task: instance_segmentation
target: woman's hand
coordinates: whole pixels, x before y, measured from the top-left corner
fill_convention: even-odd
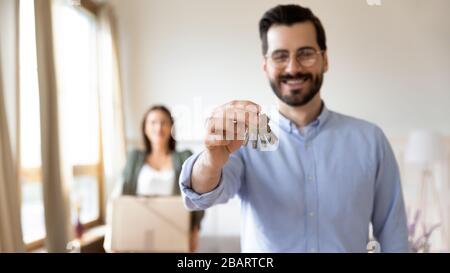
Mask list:
[[[190,239],[190,252],[193,253],[197,252],[198,248],[199,234],[199,228],[198,226],[194,226],[192,232],[191,230]]]

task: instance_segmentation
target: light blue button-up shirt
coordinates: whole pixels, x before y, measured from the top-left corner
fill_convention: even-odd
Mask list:
[[[232,154],[223,169],[219,185],[211,192],[199,194],[193,191],[190,185],[193,166],[200,153],[193,155],[184,163],[180,178],[180,184],[186,207],[192,210],[206,209],[215,204],[224,203],[237,194],[241,200],[241,247],[243,252],[367,252],[366,247],[368,242],[369,224],[372,223],[374,236],[380,244],[382,252],[408,252],[407,224],[398,166],[391,148],[381,129],[371,123],[330,111],[324,106],[318,118],[300,131],[291,121],[280,114],[273,115],[270,125],[280,138],[276,150],[263,152],[253,149],[250,145],[241,148]]]

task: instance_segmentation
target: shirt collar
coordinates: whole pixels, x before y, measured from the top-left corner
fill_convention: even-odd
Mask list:
[[[317,127],[319,130],[328,119],[330,115],[330,112],[323,101],[322,102],[322,108],[321,112],[317,118],[313,121],[306,126],[308,127],[310,126]],[[296,128],[296,127],[295,123],[286,117],[278,111],[277,113],[278,119],[278,124],[280,128],[290,133]]]
[[[325,103],[322,100],[322,110],[317,119],[316,118],[317,126],[320,129],[326,122],[329,118],[330,116],[330,112],[328,108],[327,108]]]

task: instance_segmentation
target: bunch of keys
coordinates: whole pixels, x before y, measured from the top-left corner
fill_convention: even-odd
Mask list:
[[[273,145],[277,143],[278,139],[271,129],[269,125],[269,121],[270,121],[269,117],[265,114],[261,114],[258,118],[259,120],[258,125],[251,125],[246,129],[244,139],[243,146],[247,146],[248,142],[251,141],[253,150],[258,148],[258,142],[262,143],[261,144],[261,148],[267,148],[268,145]]]

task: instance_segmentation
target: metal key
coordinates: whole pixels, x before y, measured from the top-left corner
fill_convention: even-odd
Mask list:
[[[277,143],[278,142],[278,138],[272,131],[270,134],[269,141],[270,145],[273,145]]]
[[[260,137],[261,147],[262,148],[264,149],[267,148],[267,143],[266,134],[262,134],[258,137]]]
[[[254,140],[252,140],[252,145],[253,149],[257,149],[258,145],[258,140],[259,136],[260,135],[256,134],[256,139]]]
[[[249,139],[249,134],[247,129],[246,128],[245,132],[243,144],[243,146],[247,146]]]
[[[251,126],[245,130],[245,135],[243,143],[244,146],[248,145],[248,142],[251,141],[253,149],[258,149],[258,142],[260,142],[262,148],[266,148],[269,145],[275,145],[278,140],[277,136],[274,134],[269,125],[270,118],[265,114],[261,114],[259,117],[259,124],[256,126]]]

